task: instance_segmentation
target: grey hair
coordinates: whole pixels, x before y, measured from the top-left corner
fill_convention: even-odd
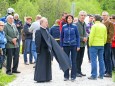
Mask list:
[[[40,20],[40,25],[45,21],[43,20],[47,20],[47,18],[46,17],[42,17]]]
[[[105,15],[109,16],[109,13],[107,11],[103,11],[102,14],[107,14]]]
[[[12,15],[8,15],[6,19],[8,21],[9,18],[13,18],[13,16]]]
[[[15,13],[14,16],[15,18],[17,16],[19,19],[19,14]]]
[[[85,14],[87,17],[87,12],[82,10],[82,11],[79,12],[79,17],[81,14]]]

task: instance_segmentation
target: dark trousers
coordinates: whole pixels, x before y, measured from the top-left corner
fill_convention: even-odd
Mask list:
[[[89,49],[89,37],[87,43],[87,49],[88,59],[90,62],[90,58]]]
[[[83,73],[81,71],[81,67],[83,60],[84,55],[85,47],[80,47],[80,50],[78,51],[76,60],[77,64],[76,63],[77,67],[77,73],[79,74]]]
[[[6,56],[5,52],[6,54],[5,49],[2,49],[3,53],[3,55],[0,55],[0,69],[2,69],[3,64],[5,60],[5,54]]]
[[[112,66],[111,53],[111,43],[106,43],[104,46],[104,56],[105,68],[106,69],[105,73],[110,74],[112,74]]]
[[[76,78],[76,62],[77,50],[76,46],[69,46],[67,47],[63,47],[63,48],[65,52],[68,56],[69,58],[70,56],[69,57],[70,53],[71,51],[71,57],[72,65],[71,74],[71,78]],[[64,76],[65,78],[69,78],[69,69],[65,71]]]
[[[7,48],[6,51],[7,55],[6,53],[7,57],[7,62],[6,69],[6,73],[11,72],[12,58],[13,60],[13,66],[12,71],[17,71],[19,60],[19,48]]]
[[[115,67],[115,47],[113,47],[112,50],[112,61],[113,65],[112,63],[112,69],[114,69]]]

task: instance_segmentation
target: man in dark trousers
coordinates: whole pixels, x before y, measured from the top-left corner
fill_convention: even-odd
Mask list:
[[[61,67],[63,71],[67,71],[66,70],[71,68],[71,64],[69,59],[67,55],[65,53],[61,48],[57,42],[55,40],[49,33],[47,30],[48,24],[48,22],[46,18],[44,17],[42,17],[40,21],[40,26],[41,24],[40,30],[37,30],[35,34],[35,42],[36,46],[37,58],[35,70],[34,76],[34,80],[38,82],[47,82],[52,80],[52,75],[51,60],[53,60],[53,55],[55,55],[55,57]]]
[[[112,40],[114,33],[114,28],[113,24],[109,19],[109,13],[105,11],[101,13],[103,14],[102,15],[103,21],[102,22],[107,28],[107,41],[105,45],[104,46],[104,55],[105,69],[106,69],[105,74],[104,76],[107,77],[111,77],[112,75],[112,65],[111,52],[111,46]]]
[[[17,29],[14,23],[13,24],[14,20],[12,15],[8,15],[10,16],[7,16],[6,20],[7,18],[7,22],[4,28],[4,29],[6,36],[7,41],[6,48],[7,58],[6,62],[7,60],[6,72],[8,75],[12,75],[12,73],[19,73],[21,72],[17,71],[19,60],[19,46],[18,42],[19,38],[19,34]],[[11,70],[12,60],[13,58],[13,67]]]
[[[76,62],[77,60],[76,64],[77,62],[77,77],[87,76],[85,75],[87,74],[83,74],[81,71],[81,67],[83,60],[85,50],[85,46],[87,41],[87,39],[86,35],[87,37],[86,32],[86,25],[84,21],[87,14],[85,11],[80,11],[79,14],[79,19],[77,23],[75,24],[77,25],[80,36],[80,49],[77,54],[77,57]]]

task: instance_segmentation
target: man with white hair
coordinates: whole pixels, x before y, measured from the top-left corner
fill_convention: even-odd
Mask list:
[[[32,43],[31,47],[32,51],[32,57],[33,55],[36,63],[37,56],[35,42],[35,34],[36,30],[39,30],[40,28],[40,19],[43,17],[41,15],[37,15],[36,17],[36,21],[32,23],[29,29],[29,31],[33,33],[32,36]],[[34,67],[35,67],[35,66],[34,65]]]
[[[19,48],[20,48],[21,36],[21,30],[23,29],[23,25],[21,19],[20,21],[19,16],[16,12],[14,15],[14,22],[18,30],[19,34],[19,41],[18,39],[19,44]]]
[[[64,72],[68,69],[71,69],[71,64],[69,58],[62,49],[52,36],[51,36],[47,30],[48,24],[48,20],[44,17],[42,17],[40,21],[40,25],[41,25],[40,29],[36,31],[35,36],[35,42],[36,46],[37,58],[38,56],[36,63],[34,76],[34,80],[38,82],[47,82],[52,80],[52,73],[51,62],[53,59],[53,53],[60,66]]]
[[[6,48],[7,58],[6,62],[7,60],[6,70],[6,74],[11,75],[13,74],[11,73],[21,73],[16,69],[18,68],[19,58],[19,47],[18,43],[19,35],[18,31],[14,23],[13,24],[14,20],[12,15],[8,15],[10,16],[7,16],[6,20],[7,18],[7,22],[4,28],[4,29],[6,36],[7,41]],[[11,70],[12,60],[13,58],[13,67]]]
[[[86,25],[85,21],[84,21],[87,14],[85,11],[80,11],[79,14],[79,18],[77,23],[75,24],[77,25],[80,36],[80,49],[77,54],[77,60],[76,58],[77,63],[76,61],[77,65],[77,77],[87,76],[85,75],[87,74],[83,74],[81,71],[81,67],[83,60],[84,55],[85,47],[87,40],[86,29]]]
[[[114,27],[113,23],[109,20],[109,13],[105,11],[103,13],[102,11],[102,16],[103,20],[102,23],[106,26],[107,30],[107,41],[105,45],[104,46],[104,55],[105,69],[106,69],[105,73],[105,77],[111,77],[112,75],[112,66],[111,53],[111,46],[112,40],[114,33]]]

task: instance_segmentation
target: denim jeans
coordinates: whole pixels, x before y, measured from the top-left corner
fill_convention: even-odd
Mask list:
[[[112,69],[114,69],[115,67],[115,47],[112,47],[112,56],[111,54],[112,62]]]
[[[33,58],[34,57],[36,63],[37,56],[36,49],[35,41],[32,41],[32,47],[31,45],[32,53]]]
[[[106,69],[105,72],[106,73],[111,75],[112,73],[112,65],[111,52],[111,43],[106,43],[104,47],[104,56],[105,68]]]
[[[91,46],[89,49],[90,53],[91,67],[91,73],[92,75],[91,76],[95,78],[97,78],[97,57],[98,55],[99,67],[99,76],[103,77],[105,72],[105,68],[103,56],[104,51],[104,47],[102,46]]]
[[[24,55],[24,61],[26,64],[27,60],[27,54],[29,54],[29,62],[32,63],[32,50],[31,49],[32,39],[26,39],[25,42]]]
[[[72,65],[71,74],[71,78],[76,78],[76,62],[77,50],[76,46],[66,46],[68,47],[63,47],[63,48],[65,52],[68,56],[69,58],[70,56],[69,57],[70,53],[71,51],[71,59]],[[64,74],[64,78],[69,78],[69,70],[70,69],[66,70]]]

